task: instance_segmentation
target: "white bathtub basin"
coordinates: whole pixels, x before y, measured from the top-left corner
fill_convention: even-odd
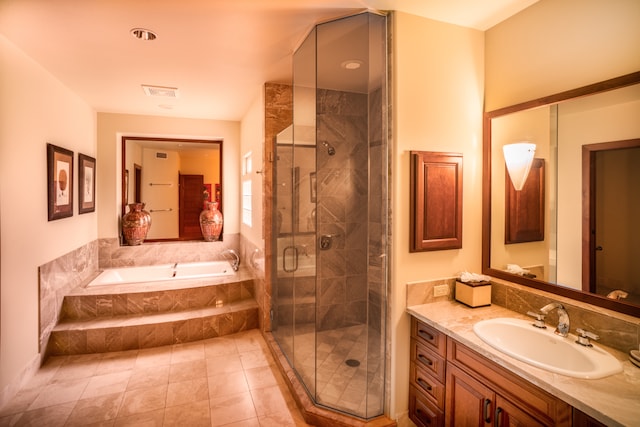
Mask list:
[[[512,318],[498,318],[478,322],[474,325],[473,329],[477,336],[489,345],[506,354],[524,362],[549,371],[576,378],[593,379],[602,378],[622,371],[621,363],[611,354],[594,345],[589,348],[576,343],[577,337],[571,334],[564,338],[554,334],[553,328],[540,329],[532,326],[532,321]]]
[[[89,287],[120,284],[124,284],[148,282],[167,281],[186,279],[196,279],[214,277],[231,276],[235,274],[228,261],[212,261],[210,262],[199,262],[156,265],[105,269],[86,286]]]

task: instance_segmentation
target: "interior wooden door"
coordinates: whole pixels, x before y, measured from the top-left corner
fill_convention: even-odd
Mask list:
[[[199,217],[200,213],[203,209],[203,199],[204,179],[203,175],[181,175],[179,177],[179,239],[201,239],[202,235],[199,222]]]
[[[583,202],[583,290],[605,295],[614,290],[621,290],[628,293],[627,300],[637,302],[638,298],[640,267],[635,258],[635,248],[640,235],[637,219],[640,215],[640,203],[635,195],[640,184],[640,173],[636,165],[640,157],[640,139],[627,140],[583,145],[583,192],[586,196]]]

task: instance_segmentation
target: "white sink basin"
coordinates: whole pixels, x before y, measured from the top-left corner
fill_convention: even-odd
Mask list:
[[[477,336],[491,346],[500,351],[521,361],[546,370],[575,378],[592,379],[602,378],[622,371],[622,365],[615,357],[595,345],[591,347],[586,347],[576,343],[577,337],[571,334],[564,338],[554,334],[552,326],[542,330],[533,326],[531,321],[512,318],[497,318],[477,322],[473,328]]]

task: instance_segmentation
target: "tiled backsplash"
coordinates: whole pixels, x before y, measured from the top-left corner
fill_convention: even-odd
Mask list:
[[[498,279],[492,279],[492,303],[496,304],[518,313],[525,314],[529,311],[537,312],[540,308],[552,301],[562,302],[570,317],[572,334],[576,328],[581,328],[592,332],[600,336],[598,343],[624,352],[638,348],[640,341],[640,318],[616,312],[557,295]],[[443,300],[454,299],[455,283],[455,278],[448,278],[429,281],[407,283],[407,306],[426,304]],[[433,288],[438,285],[448,285],[450,294],[440,297],[433,297]],[[552,312],[546,317],[546,323],[553,324],[558,321],[556,313]]]

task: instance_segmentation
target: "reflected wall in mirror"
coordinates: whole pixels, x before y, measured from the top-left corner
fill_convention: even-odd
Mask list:
[[[123,136],[122,141],[122,216],[128,203],[142,202],[152,218],[152,225],[147,236],[147,241],[186,240],[202,240],[199,223],[199,214],[203,210],[205,201],[215,201],[222,202],[222,140],[208,140],[169,138],[154,138]]]
[[[638,169],[630,153],[621,154],[626,145],[619,142],[640,139],[640,72],[491,112],[485,113],[483,225],[483,273],[634,315],[640,315],[640,278],[636,248],[628,245],[619,251],[615,264],[602,261],[606,252],[613,252],[612,238],[618,244],[623,237],[608,237],[604,234],[615,222],[617,234],[621,229],[633,241],[640,239],[640,214],[638,204],[640,187],[639,174],[631,172],[614,185],[615,190],[596,191],[596,187],[619,171]],[[543,240],[505,245],[505,180],[509,179],[502,150],[503,145],[527,140],[536,144],[535,158],[545,159],[544,220]],[[609,147],[614,164],[595,158],[591,161],[583,160],[583,151],[593,147]],[[609,220],[612,210],[616,215],[616,220]],[[613,299],[625,295],[624,299]],[[605,209],[613,204],[615,208]]]
[[[293,141],[292,126],[289,126],[276,136],[276,159],[277,163],[275,180],[276,190],[276,196],[278,200],[278,206],[276,230],[278,235],[289,235],[293,233],[315,233],[317,185],[316,176],[316,149],[315,142],[311,139],[313,135],[313,129],[298,128],[300,141]],[[296,166],[294,167],[294,158]]]

